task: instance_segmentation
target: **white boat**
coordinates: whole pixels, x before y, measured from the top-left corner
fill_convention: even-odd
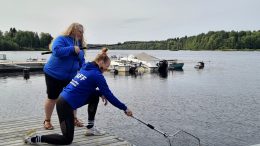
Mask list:
[[[162,60],[153,56],[149,55],[146,53],[143,52],[136,55],[130,55],[123,57],[113,57],[117,59],[112,59],[111,62],[110,69],[113,70],[117,69],[120,72],[127,72],[130,70],[131,72],[131,67],[135,67],[135,72],[139,72],[140,69],[140,72],[157,72],[160,65],[160,61],[162,61]],[[167,63],[167,61],[171,62],[175,62],[178,60],[165,60]]]
[[[204,64],[206,64],[202,61],[201,61],[199,62],[198,63],[198,64],[194,66],[194,68],[199,69],[203,69],[204,68]]]
[[[145,68],[149,71],[157,70],[158,68],[157,64],[161,60],[153,56],[147,54],[143,52],[142,53],[135,55],[130,55],[123,57],[122,57],[119,59],[121,63],[122,62],[127,63],[132,65],[134,64],[138,66],[141,66]]]
[[[129,72],[130,66],[130,65],[125,64],[127,65],[119,64],[121,65],[117,66],[117,70],[120,72]]]
[[[129,62],[136,63],[140,63],[140,59],[139,61],[136,56],[132,55],[130,55],[123,57],[119,58],[119,60],[124,62],[128,62],[131,63]]]
[[[139,60],[140,63],[141,61],[142,66],[147,67],[149,71],[157,71],[158,69],[158,64],[160,60],[160,59],[153,56],[147,54],[143,52],[139,54],[138,54],[135,56],[137,60]]]
[[[7,54],[0,54],[0,60],[7,60],[6,55]]]
[[[130,64],[122,62],[123,61],[117,60],[111,60],[110,67],[109,65],[109,70],[117,70],[119,72],[129,72],[129,70],[131,66]]]

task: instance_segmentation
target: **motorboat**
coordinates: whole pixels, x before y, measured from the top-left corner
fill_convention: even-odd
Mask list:
[[[206,64],[202,61],[201,61],[199,62],[198,63],[198,64],[194,66],[194,68],[199,69],[203,69],[204,68],[204,64]]]

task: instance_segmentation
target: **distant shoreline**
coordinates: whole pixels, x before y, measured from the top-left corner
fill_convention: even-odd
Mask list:
[[[227,51],[260,51],[260,49],[253,49],[255,50],[249,49],[231,49],[215,50],[191,50],[182,49],[178,50],[168,50],[171,51],[224,51],[222,52]],[[9,51],[7,52],[11,51],[9,52],[14,51],[22,51],[24,52],[29,51],[29,52],[33,51],[37,51],[41,52],[45,51],[49,51],[49,49],[45,49],[47,50],[1,50],[0,52],[3,51]],[[135,49],[110,49],[113,50],[137,50]],[[145,50],[143,51],[147,50],[151,50],[149,49],[137,49],[140,50]],[[100,50],[98,49],[86,49],[89,50]],[[153,49],[156,50],[167,50],[165,49]]]
[[[106,47],[112,50],[162,50],[160,49],[176,51],[181,50],[200,51],[204,50],[209,51],[213,50],[230,51],[256,51],[260,50],[260,30],[248,31],[227,31],[222,30],[218,31],[211,31],[192,36],[188,36],[173,38],[169,38],[166,40],[140,41],[133,41],[119,42],[115,44],[87,44],[87,48],[91,48],[95,47],[97,48]],[[27,51],[48,51],[49,45],[54,38],[48,33],[40,33],[44,36],[40,36],[36,33],[31,31],[18,31],[14,28],[10,28],[10,31],[5,33],[4,35],[0,36],[0,51],[18,51],[22,50]],[[234,48],[236,49],[229,49]]]

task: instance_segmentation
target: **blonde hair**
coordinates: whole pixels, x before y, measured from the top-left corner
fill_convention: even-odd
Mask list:
[[[107,53],[108,49],[104,47],[103,49],[102,47],[101,53],[97,55],[95,59],[94,60],[95,62],[104,61],[105,62],[110,61],[110,59],[107,55]]]
[[[75,31],[79,30],[81,27],[83,32],[84,30],[84,28],[82,24],[78,23],[72,23],[62,34],[62,35],[67,36],[71,36],[73,35]],[[82,39],[80,40],[82,47],[86,47],[87,45],[86,41],[85,43],[84,35],[82,35]],[[49,46],[49,49],[52,50],[52,46],[54,39],[53,39]]]

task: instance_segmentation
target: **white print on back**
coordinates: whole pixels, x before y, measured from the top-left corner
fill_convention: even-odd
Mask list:
[[[77,78],[81,80],[85,80],[87,77],[80,73],[79,73],[74,77]]]
[[[79,73],[74,77],[80,80],[84,80],[88,78],[87,77],[80,73]],[[73,80],[69,83],[71,84],[75,87],[79,84],[76,80],[72,79]]]

